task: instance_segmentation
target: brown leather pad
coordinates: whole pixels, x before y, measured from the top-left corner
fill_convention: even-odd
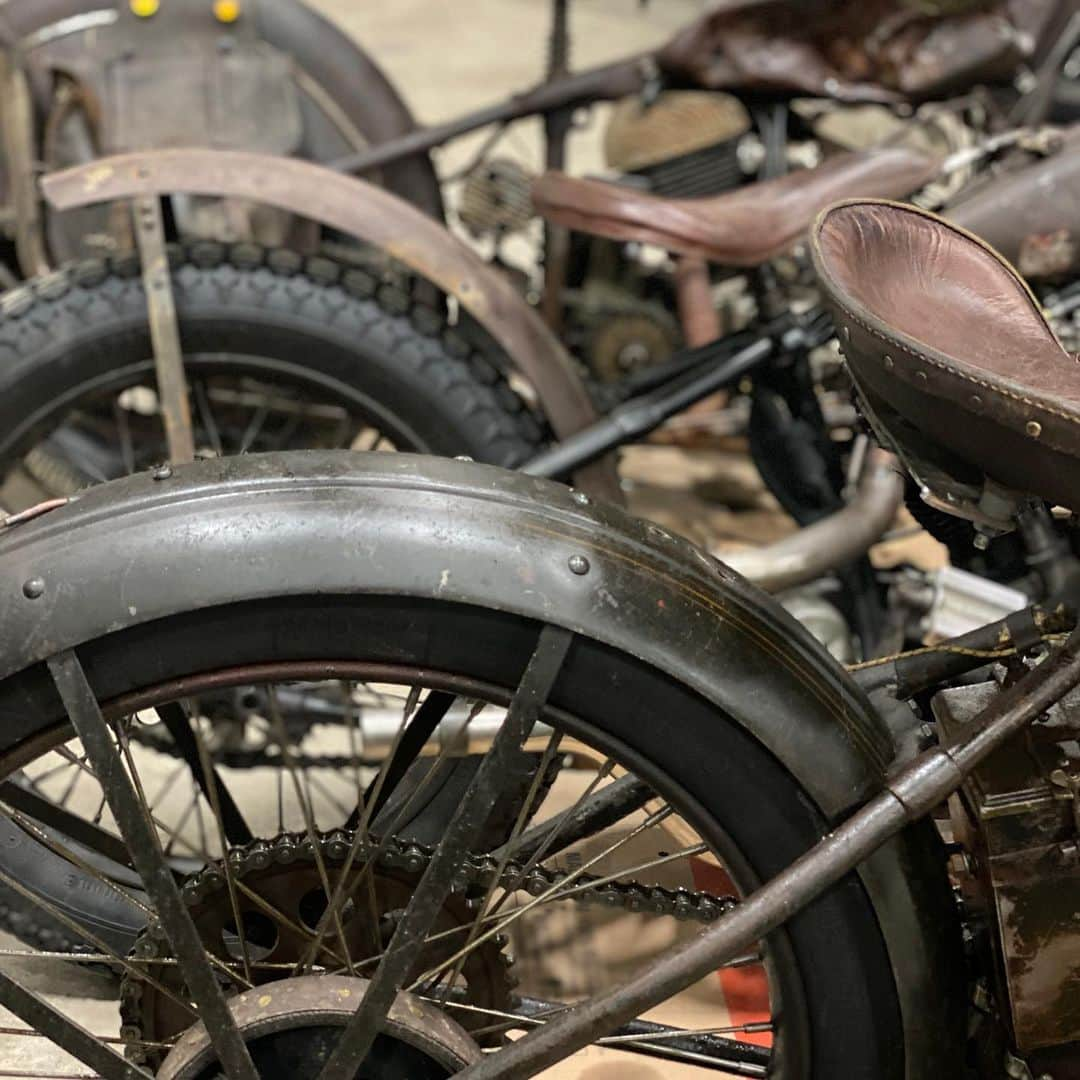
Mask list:
[[[835,312],[842,345],[857,383],[934,443],[999,484],[1080,509],[1080,376],[1080,362],[1061,347],[1029,289],[1011,265],[989,246],[952,223],[914,207],[862,199],[831,208],[822,214],[811,233],[811,249],[820,282]]]
[[[553,171],[541,177],[533,184],[533,199],[538,211],[549,220],[577,231],[614,239],[654,244],[679,255],[696,256],[727,266],[752,268],[781,253],[804,235],[818,212],[833,201],[854,196],[899,197],[909,195],[930,181],[938,172],[940,161],[908,148],[892,147],[837,155],[815,169],[799,171],[710,198],[677,200],[661,198],[627,186],[571,177]]]

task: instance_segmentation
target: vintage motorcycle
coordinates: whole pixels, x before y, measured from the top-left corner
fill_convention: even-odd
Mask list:
[[[413,456],[314,452],[226,458],[135,475],[8,522],[0,539],[4,594],[0,688],[5,774],[75,762],[103,809],[68,843],[4,799],[71,866],[151,922],[130,956],[94,936],[96,955],[122,970],[122,1042],[158,1076],[459,1077],[529,1077],[578,1053],[649,1055],[694,1074],[830,1078],[1071,1076],[1076,1066],[1075,976],[1076,708],[1080,660],[1075,611],[1059,597],[955,640],[845,672],[777,604],[691,545],[564,486],[475,464]],[[867,419],[928,490],[987,536],[1015,528],[1037,511],[1077,501],[1075,359],[1060,347],[1023,279],[986,245],[947,221],[911,207],[859,199],[823,213],[811,244]],[[323,681],[396,705],[394,736],[356,756],[334,804],[318,801],[281,723],[280,694]],[[254,683],[264,689],[252,716],[276,734],[290,800],[271,801],[209,758],[201,698]],[[180,710],[178,754],[203,785],[204,834],[167,827],[129,733],[150,714]],[[4,968],[0,1003],[102,1077],[144,1078],[147,1071]],[[424,754],[443,764],[472,748],[484,761],[432,844],[396,835],[397,795]],[[766,989],[766,1014],[686,1027],[651,1009],[720,969],[725,992],[747,971]],[[612,954],[587,912],[628,919],[641,972],[626,976],[625,936]],[[481,838],[496,795],[511,791],[519,811],[495,848]],[[506,934],[535,961],[507,983]],[[593,981],[583,993],[568,976],[586,939]],[[571,961],[561,977],[535,964],[563,950]],[[549,790],[534,756],[565,767]],[[7,869],[0,881],[41,905]],[[1072,516],[1054,510],[1054,528],[1068,537]],[[103,869],[127,866],[126,889]],[[543,928],[555,908],[571,921]]]
[[[788,99],[798,92],[852,100],[921,100],[981,80],[1006,85],[978,106],[989,130],[1016,115],[1033,122],[1049,113],[1066,52],[1078,29],[1058,4],[1035,4],[1001,18],[974,11],[936,20],[908,12],[884,39],[840,48],[827,17],[796,42],[784,36],[781,6],[735,6],[704,18],[651,57],[565,78],[566,4],[554,6],[552,76],[536,92],[444,127],[402,135],[412,121],[379,74],[300,4],[241,6],[235,24],[222,25],[209,7],[187,1],[163,5],[150,17],[124,6],[88,14],[72,0],[47,4],[5,6],[10,84],[6,95],[12,220],[24,270],[78,249],[88,230],[126,253],[49,278],[44,293],[18,290],[6,303],[21,319],[11,371],[23,386],[51,387],[48,401],[3,395],[12,410],[1,425],[25,450],[60,423],[58,409],[69,408],[75,427],[34,448],[5,504],[27,505],[164,455],[144,433],[162,404],[145,379],[148,337],[185,350],[200,372],[187,407],[177,396],[169,410],[178,426],[193,411],[201,447],[216,452],[302,445],[388,446],[468,456],[509,466],[525,462],[552,436],[562,439],[596,420],[597,406],[566,349],[533,313],[517,293],[425,221],[369,186],[333,179],[314,166],[270,155],[146,149],[118,160],[98,160],[99,152],[190,142],[191,132],[129,121],[131,114],[187,116],[187,110],[159,109],[172,85],[153,76],[179,37],[197,44],[177,70],[183,82],[200,86],[211,73],[241,104],[226,131],[204,116],[217,145],[250,147],[251,110],[270,84],[294,105],[276,113],[304,119],[301,154],[321,161],[347,128],[330,103],[359,98],[350,121],[379,157],[355,156],[340,168],[390,170],[375,177],[430,212],[416,156],[456,134],[537,111],[549,117],[549,164],[558,165],[571,110],[584,102],[643,90],[655,70],[668,80]],[[658,353],[646,303],[636,303],[634,319],[594,324],[617,371],[645,366],[645,378],[624,381],[603,395],[602,410],[658,384],[681,365],[647,370],[676,340],[665,336]],[[834,160],[824,170],[820,201],[846,194],[908,195],[933,155]],[[265,221],[308,223],[318,235],[344,236],[381,259],[359,264],[220,242],[221,235],[257,239]],[[665,306],[665,320],[693,346],[719,333],[708,266],[682,253],[675,291],[680,327]],[[158,282],[161,302],[140,332],[130,322],[141,301],[134,250],[146,266],[173,232],[184,237],[218,236],[169,253],[175,274]],[[796,235],[816,207],[779,181],[757,194],[794,203],[765,241]],[[746,44],[764,36],[802,58],[796,80],[760,69]],[[578,479],[612,498],[619,495],[611,468],[593,464]],[[771,315],[786,303],[782,289],[761,288],[756,274],[752,299]],[[40,192],[32,181],[37,159],[53,167],[79,160],[89,164],[53,175]],[[1021,61],[1035,65],[1040,75],[1019,95],[1006,84]],[[132,220],[128,199],[166,197],[160,230],[148,201]],[[326,57],[329,83],[318,93],[311,83],[312,56]],[[685,207],[685,213],[734,218],[735,205]],[[98,342],[84,337],[83,303],[91,304]],[[854,80],[843,73],[859,68],[881,72],[879,82]],[[241,207],[244,230],[219,218],[230,207]],[[369,95],[342,81],[349,64]],[[264,150],[296,149],[296,140],[256,145]],[[102,407],[84,415],[88,392],[102,397]],[[741,213],[760,217],[758,197],[750,196]],[[566,280],[557,258],[546,259],[547,273]],[[764,257],[743,247],[734,265]],[[35,355],[40,347],[61,364],[58,371]],[[850,24],[857,39],[864,14]]]
[[[936,152],[957,151],[1000,129],[1071,117],[1069,59],[1080,29],[1069,4],[1040,0],[1001,6],[900,3],[821,5],[792,19],[788,2],[729,3],[696,21],[655,52],[571,75],[567,0],[553,0],[549,55],[544,82],[508,100],[432,128],[417,129],[404,103],[368,55],[298,2],[214,5],[198,0],[94,7],[88,0],[8,1],[0,31],[4,52],[4,216],[11,239],[10,268],[29,277],[71,258],[130,252],[136,243],[124,208],[59,208],[39,198],[36,175],[118,152],[200,145],[294,156],[366,176],[440,219],[444,200],[428,152],[459,136],[490,126],[493,133],[462,176],[455,216],[517,280],[522,274],[499,256],[503,240],[534,227],[527,172],[495,151],[513,121],[534,115],[544,119],[546,167],[562,169],[576,112],[593,103],[621,99],[605,136],[609,164],[631,184],[669,197],[708,196],[819,161],[822,151],[857,148],[865,119],[845,120],[847,106],[882,103],[884,121],[901,133],[915,126],[899,113],[953,94],[965,95],[951,103],[919,109],[919,138]],[[619,247],[549,225],[543,247],[543,314],[597,378],[604,380],[667,359],[684,339],[669,273]],[[296,173],[297,205],[289,212],[256,207],[257,193],[172,196],[168,224],[179,238],[281,243],[310,255],[327,246],[371,268],[372,254],[347,244],[303,213],[304,203],[317,204],[318,176]],[[752,298],[728,287],[726,304],[733,320]],[[275,122],[262,123],[260,104]]]
[[[778,279],[772,257],[796,244],[816,211],[831,199],[854,194],[905,196],[941,174],[942,162],[909,148],[890,147],[838,156],[817,169],[751,186],[715,199],[670,201],[622,187],[552,174],[536,186],[537,203],[553,221],[606,237],[633,238],[661,245],[677,257],[684,323],[700,328],[691,351],[627,380],[598,425],[595,405],[566,351],[502,276],[414,209],[361,182],[318,171],[320,200],[306,209],[336,230],[386,248],[457,302],[456,325],[447,325],[453,304],[443,311],[358,268],[240,245],[206,242],[181,251],[166,248],[156,197],[161,193],[250,192],[257,157],[197,150],[120,157],[45,178],[44,196],[60,210],[136,197],[142,261],[132,258],[79,265],[8,294],[0,332],[14,354],[0,399],[5,502],[13,510],[173,457],[309,446],[393,447],[472,458],[576,479],[592,491],[619,497],[606,454],[699,398],[754,371],[751,447],[772,488],[801,525],[842,508],[843,471],[821,412],[807,355],[830,338],[831,328],[802,282]],[[1022,169],[1010,165],[971,198],[969,225],[1013,246],[1030,271],[1058,280],[1073,271],[1076,206],[1069,188],[1080,158],[1073,138]],[[762,316],[743,332],[715,342],[706,261],[744,269],[753,282]],[[257,193],[265,204],[294,211],[313,166],[265,160]],[[845,530],[834,565],[855,558],[882,532],[895,509],[877,499],[872,532]],[[166,441],[162,417],[182,434],[182,454]],[[802,582],[830,567],[806,562]],[[175,370],[164,382],[154,351]],[[553,434],[560,444],[535,460]],[[170,275],[157,270],[167,258],[175,262]],[[869,641],[872,613],[859,629]]]
[[[191,456],[172,443],[186,425],[200,452],[218,454],[287,446],[340,446],[438,450],[511,464],[534,457],[543,429],[496,374],[483,338],[466,320],[453,332],[441,327],[436,313],[362,270],[284,255],[267,257],[252,247],[201,244],[171,284],[181,316],[199,309],[197,351],[183,356],[206,376],[191,379],[191,420],[183,421],[183,380],[169,379],[169,307],[161,271],[163,231],[151,204],[145,202],[133,222],[144,255],[142,280],[132,257],[104,276],[101,264],[86,264],[7,298],[10,340],[24,361],[11,370],[11,428],[28,450],[7,473],[9,504],[27,507],[45,494],[56,496],[163,459]],[[908,150],[836,160],[812,180],[778,180],[719,203],[663,206],[681,220],[661,239],[675,251],[703,243],[726,259],[759,261],[800,235],[818,205],[845,192],[872,190],[899,195],[937,170],[937,163]],[[738,377],[799,339],[802,351],[829,331],[781,318],[758,343],[742,338],[679,360],[672,384],[630,406],[529,466],[550,476],[588,467],[599,455],[699,396]],[[859,501],[798,539],[799,547],[757,554],[748,569],[775,588],[805,581],[859,555],[888,526],[900,495],[894,476],[872,458]],[[459,277],[461,256],[442,234],[384,200],[384,245],[403,230],[429,245],[422,259],[470,301]],[[548,182],[565,199],[584,198],[590,232],[604,219],[653,221],[655,203],[621,190],[597,205],[597,186],[553,176]],[[116,176],[86,171],[56,178],[74,202],[135,176],[155,191],[156,174],[131,159],[117,164]],[[1016,225],[1015,240],[1034,250],[1062,224],[1002,213],[1009,203],[1032,204],[1020,187],[995,190],[991,219]],[[67,926],[38,919],[12,903],[5,920],[23,936],[57,945],[80,940]],[[345,357],[345,330],[363,324],[371,335],[363,387]],[[302,732],[311,728],[311,713],[343,713],[341,704],[312,693],[289,701]],[[733,250],[725,231],[762,218],[765,206],[784,209],[762,233]],[[1067,191],[1069,170],[1062,160],[1050,158],[1027,181]],[[502,340],[533,347],[549,339],[522,315]],[[700,302],[684,309],[700,323],[710,306],[702,301],[701,278],[686,273],[687,296]],[[218,730],[250,712],[233,703],[211,702]],[[504,296],[476,264],[466,264],[482,300]],[[266,762],[241,738],[239,746],[213,749],[233,761]],[[41,854],[14,829],[35,872],[24,881],[40,882]],[[311,333],[282,333],[282,322],[297,311]],[[147,326],[132,333],[130,313],[141,310],[149,296]],[[1068,244],[1058,244],[1052,273],[1069,269]],[[1062,554],[1038,549],[1044,566],[1054,567]],[[227,155],[217,158],[218,178],[236,162]],[[179,152],[170,157],[174,177],[186,171]],[[69,328],[78,347],[55,349]],[[158,385],[146,385],[156,350]],[[144,745],[163,726],[139,728]],[[34,802],[31,819],[42,821],[47,808]],[[457,363],[445,364],[438,348],[447,347]],[[41,347],[51,356],[47,371],[38,362]],[[68,879],[51,869],[45,874],[55,885]],[[64,901],[72,892],[64,885],[51,895]],[[402,357],[413,375],[402,387]],[[116,358],[129,354],[138,361],[116,367]],[[308,290],[301,265],[320,288]],[[93,311],[93,329],[83,325],[85,311]],[[56,394],[57,377],[73,388]],[[86,404],[107,399],[105,412]],[[21,395],[46,394],[38,403]]]

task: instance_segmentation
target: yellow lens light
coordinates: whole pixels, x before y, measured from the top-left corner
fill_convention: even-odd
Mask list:
[[[158,12],[160,5],[160,0],[130,0],[130,10],[138,17],[146,18],[151,17]]]
[[[213,11],[216,18],[222,23],[231,24],[239,19],[241,12],[241,7],[238,0],[215,0],[213,7]]]

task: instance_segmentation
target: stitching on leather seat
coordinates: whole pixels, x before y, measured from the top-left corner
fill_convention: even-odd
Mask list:
[[[1080,415],[1067,413],[1002,388],[996,384],[967,374],[941,361],[919,352],[890,337],[866,323],[842,304],[838,304],[842,311],[857,325],[873,336],[891,347],[908,354],[949,374],[990,391],[1003,397],[1064,420],[1076,426],[1080,426]]]

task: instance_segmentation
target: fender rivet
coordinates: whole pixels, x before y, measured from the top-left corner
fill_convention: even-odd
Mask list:
[[[578,504],[584,506],[590,505],[590,500],[588,495],[580,491],[572,491],[572,497],[573,501]]]
[[[572,573],[579,575],[584,575],[588,573],[590,569],[590,564],[587,558],[579,554],[571,555],[568,561],[568,566]]]
[[[1042,430],[1041,424],[1038,421],[1032,420],[1027,422],[1025,429],[1027,434],[1032,438],[1036,438],[1040,437]]]
[[[155,481],[160,481],[170,479],[173,475],[173,470],[170,464],[164,464],[154,469],[152,476]]]
[[[41,578],[33,578],[26,581],[23,585],[22,590],[25,597],[29,599],[36,599],[41,597],[45,590],[45,581]]]

